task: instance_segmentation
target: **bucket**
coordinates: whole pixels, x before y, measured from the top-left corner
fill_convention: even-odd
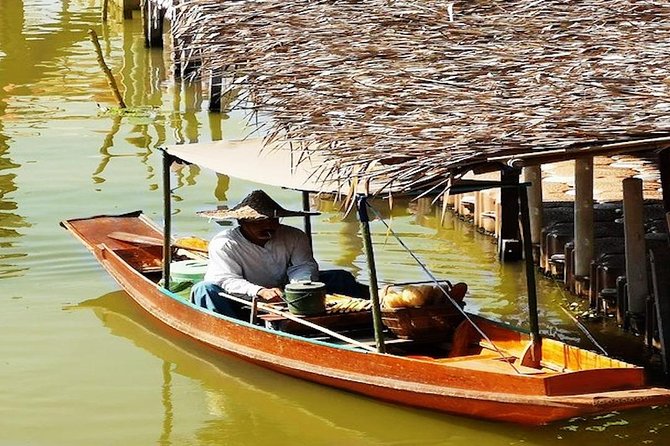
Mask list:
[[[170,265],[170,277],[173,282],[182,282],[189,281],[193,283],[196,283],[203,280],[207,267],[207,262],[198,260],[186,260],[182,261],[172,262]]]
[[[326,309],[325,304],[325,284],[320,282],[305,281],[287,284],[285,288],[284,298],[288,305],[290,313],[300,315],[313,315],[325,313]]]

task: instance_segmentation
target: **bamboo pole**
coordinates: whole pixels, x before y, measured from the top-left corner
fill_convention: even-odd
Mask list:
[[[363,195],[359,195],[357,204],[361,230],[363,238],[370,279],[370,297],[372,305],[372,312],[376,346],[379,353],[385,353],[385,348],[383,334],[383,327],[382,322],[376,270],[370,230],[369,225],[369,217],[367,211],[367,198]]]
[[[101,13],[102,22],[106,22],[108,18],[108,4],[109,0],[103,0],[102,7],[102,15]]]
[[[125,109],[126,105],[119,90],[115,79],[111,71],[107,65],[104,59],[97,34],[93,29],[89,29],[88,33],[95,48],[98,63],[106,76],[108,84],[114,96],[119,107]]]

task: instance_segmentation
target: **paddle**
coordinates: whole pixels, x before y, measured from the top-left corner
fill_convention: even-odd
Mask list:
[[[163,240],[159,238],[155,237],[119,231],[116,231],[108,234],[108,237],[117,240],[135,244],[158,246],[163,246]],[[178,239],[172,242],[172,245],[178,248],[207,253],[208,251],[206,246],[195,246],[191,243],[188,243],[184,240]]]

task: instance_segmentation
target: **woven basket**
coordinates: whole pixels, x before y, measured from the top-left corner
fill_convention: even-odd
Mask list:
[[[464,318],[464,315],[452,306],[430,306],[415,308],[395,308],[382,310],[382,321],[385,326],[399,338],[403,339],[420,340],[442,340],[447,338],[452,334],[454,329]]]

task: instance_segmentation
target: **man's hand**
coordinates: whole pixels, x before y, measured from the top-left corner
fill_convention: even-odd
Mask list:
[[[281,302],[282,292],[279,288],[263,288],[258,291],[257,295],[267,302]]]

